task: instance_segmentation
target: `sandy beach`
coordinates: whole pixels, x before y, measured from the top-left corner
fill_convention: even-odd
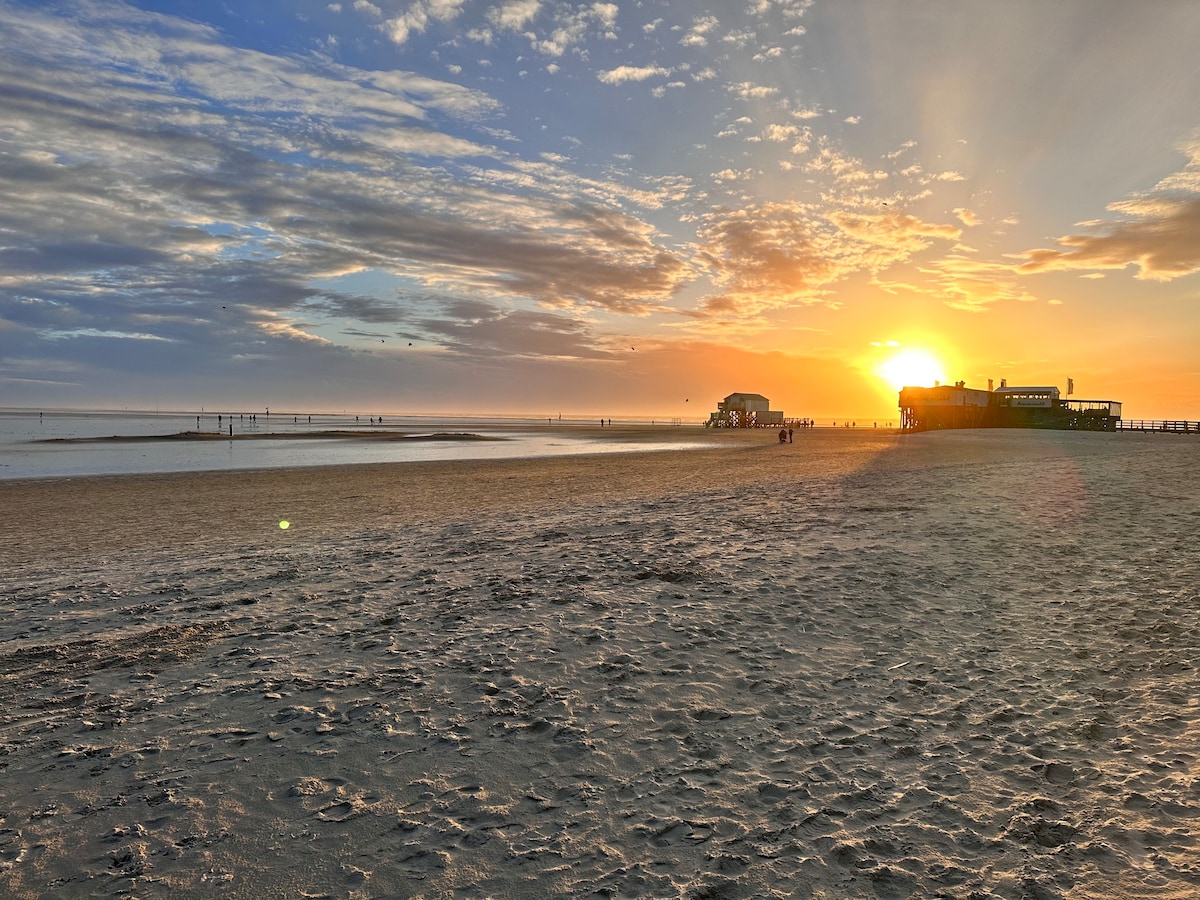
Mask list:
[[[769,432],[712,436],[711,450],[0,482],[0,894],[11,897],[392,897],[933,898],[1190,898],[1200,893],[1200,648],[1200,443],[1192,436],[969,430],[901,436],[881,430],[815,429],[779,446]]]

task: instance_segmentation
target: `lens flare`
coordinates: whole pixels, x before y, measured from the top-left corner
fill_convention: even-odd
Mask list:
[[[281,530],[285,530],[289,528],[291,523],[285,519],[279,521],[278,526]]]

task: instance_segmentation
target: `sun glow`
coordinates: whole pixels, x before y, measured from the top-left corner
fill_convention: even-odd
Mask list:
[[[876,369],[876,374],[897,391],[907,386],[933,386],[935,382],[946,382],[943,364],[928,351],[916,349],[905,349],[898,351],[879,364]]]

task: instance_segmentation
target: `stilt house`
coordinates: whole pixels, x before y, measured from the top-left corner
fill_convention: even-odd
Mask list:
[[[728,428],[777,426],[782,424],[784,420],[783,412],[770,410],[770,400],[758,393],[733,393],[718,403],[717,411],[712,413],[705,427],[723,427]]]
[[[1004,427],[1115,431],[1121,424],[1122,403],[1109,400],[1070,400],[1062,398],[1057,386],[1003,387],[995,390],[970,389],[961,381],[952,386],[904,387],[899,394],[902,428],[906,431],[992,427]]]

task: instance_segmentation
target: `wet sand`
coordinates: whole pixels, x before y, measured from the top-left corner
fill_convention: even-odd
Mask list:
[[[288,538],[336,537],[347,529],[499,515],[507,511],[545,510],[690,489],[695,486],[697,471],[707,466],[720,467],[731,482],[749,483],[764,473],[744,463],[760,450],[787,449],[777,444],[773,431],[690,431],[686,439],[707,441],[713,449],[704,451],[603,454],[525,459],[364,464],[301,468],[0,481],[0,500],[8,513],[0,524],[1,557],[10,562],[31,562],[47,557],[72,558],[158,547],[180,549],[194,545],[232,546],[267,541],[273,547],[279,520],[290,521]],[[666,427],[571,428],[571,435],[646,444],[681,440],[679,429]],[[852,440],[848,434],[838,434],[834,447]],[[281,433],[278,439],[303,439],[306,435]],[[889,442],[895,437],[889,433],[873,438]],[[776,455],[757,462],[785,462]]]
[[[453,897],[1194,897],[1200,889],[1196,826],[1200,818],[1200,711],[1195,692],[1200,596],[1198,443],[1181,436],[962,431],[910,436],[824,429],[782,447],[762,433],[722,436],[704,451],[0,483],[0,891],[8,896]]]

